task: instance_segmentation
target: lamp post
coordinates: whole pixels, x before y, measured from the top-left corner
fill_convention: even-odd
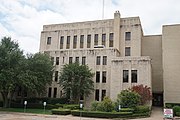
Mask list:
[[[44,115],[45,113],[46,102],[43,102],[44,110]]]
[[[25,114],[26,110],[27,101],[24,101],[24,112]]]
[[[80,100],[80,120],[81,120],[82,114],[83,105],[83,101]]]

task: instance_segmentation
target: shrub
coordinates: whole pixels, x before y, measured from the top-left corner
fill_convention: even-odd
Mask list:
[[[108,97],[104,97],[104,98],[101,104],[102,106],[103,111],[106,112],[112,112],[114,109],[114,105],[110,98]]]
[[[52,114],[61,115],[67,115],[71,114],[71,110],[67,109],[53,109],[51,110]]]
[[[122,108],[121,107],[120,112],[134,112],[134,109],[130,108]]]
[[[177,115],[177,113],[180,112],[180,106],[174,106],[173,109],[174,115],[178,116]]]
[[[133,112],[138,113],[145,113],[150,112],[150,110],[149,106],[136,106],[135,109],[135,111]]]
[[[3,103],[4,102],[0,101],[0,107],[3,107]]]
[[[76,110],[80,109],[80,106],[77,104],[68,104],[70,105],[67,104],[65,105],[63,105],[64,110],[65,109]]]
[[[180,112],[176,112],[176,116],[180,117]]]
[[[35,103],[28,103],[27,106],[27,108],[39,109],[43,109],[44,108],[43,104]],[[24,108],[24,104],[16,103],[11,103],[11,107],[14,108]],[[50,104],[47,104],[46,107],[46,109],[51,109],[58,108],[58,106]]]
[[[99,102],[95,101],[91,103],[91,111],[97,111],[97,109]]]
[[[165,103],[165,106],[168,108],[173,108],[175,106],[180,106],[180,103]]]

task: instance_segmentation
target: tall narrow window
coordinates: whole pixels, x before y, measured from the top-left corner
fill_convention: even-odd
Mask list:
[[[79,63],[79,57],[76,57],[75,60],[76,63]]]
[[[103,65],[107,65],[107,56],[103,56]]]
[[[52,89],[53,88],[49,87],[48,92],[48,97],[51,98]]]
[[[125,47],[125,56],[131,56],[131,48],[129,47]]]
[[[60,41],[60,49],[63,49],[64,37],[65,36],[61,36]]]
[[[101,56],[97,56],[96,61],[96,65],[100,65]]]
[[[73,60],[73,57],[69,57],[69,64],[72,64]]]
[[[137,83],[137,70],[131,70],[131,82],[133,83]]]
[[[54,66],[54,57],[51,57],[51,60]]]
[[[125,41],[130,41],[131,39],[131,32],[125,32]]]
[[[47,45],[50,45],[51,43],[51,37],[48,37],[47,40]]]
[[[80,35],[80,48],[83,48],[84,46],[84,35]]]
[[[70,36],[67,36],[67,42],[66,49],[69,49],[70,47]]]
[[[95,100],[98,101],[99,101],[99,89],[96,89],[95,94]]]
[[[58,71],[55,71],[55,80],[57,83],[58,79]]]
[[[77,35],[75,35],[73,39],[73,48],[75,49],[77,46]]]
[[[86,63],[86,57],[82,57],[82,65],[85,65]]]
[[[94,37],[94,45],[98,45],[98,34],[95,34]]]
[[[103,100],[106,95],[106,90],[102,90],[101,101],[103,101]]]
[[[54,88],[54,91],[53,98],[56,98],[57,96],[57,88]]]
[[[102,45],[106,46],[105,45],[106,41],[106,34],[102,34]]]
[[[56,57],[56,65],[59,65],[59,57]]]
[[[90,48],[91,46],[91,35],[87,35],[87,48]]]
[[[128,83],[129,75],[129,71],[127,70],[123,70],[123,83]]]
[[[96,71],[96,83],[100,83],[100,72],[98,71]]]
[[[65,58],[63,56],[63,60],[62,61],[64,65]]]
[[[106,83],[106,71],[103,71],[102,74],[102,83]]]
[[[114,35],[115,34],[111,33],[109,35],[109,47],[113,47],[113,43]]]

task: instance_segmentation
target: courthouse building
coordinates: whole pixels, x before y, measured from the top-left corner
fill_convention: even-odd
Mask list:
[[[163,26],[162,35],[144,35],[139,17],[134,17],[122,18],[118,10],[114,14],[114,19],[99,20],[93,21],[80,22],[60,24],[44,25],[41,34],[40,47],[40,51],[49,54],[54,62],[55,70],[52,84],[47,89],[47,97],[58,98],[62,97],[63,92],[58,83],[59,79],[59,72],[63,66],[63,65],[75,62],[79,62],[81,64],[85,64],[89,66],[95,74],[94,78],[93,78],[95,90],[88,98],[84,98],[85,103],[89,103],[93,101],[101,101],[104,96],[109,96],[112,100],[116,100],[117,96],[122,90],[130,88],[134,85],[139,85],[141,84],[146,85],[152,88],[153,98],[153,105],[163,106],[163,103],[180,103],[180,62],[180,25],[171,25]]]

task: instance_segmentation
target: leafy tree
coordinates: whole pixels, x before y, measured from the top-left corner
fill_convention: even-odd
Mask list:
[[[88,96],[94,89],[94,83],[92,79],[94,75],[91,71],[87,65],[81,65],[77,63],[71,63],[73,64],[68,64],[64,65],[63,69],[60,72],[60,81],[59,83],[60,85],[63,89],[67,96],[68,97],[69,97],[71,102],[78,103],[81,96]]]
[[[136,92],[141,96],[140,101],[143,106],[145,104],[152,99],[152,95],[151,92],[150,87],[146,86],[144,86],[141,84],[142,85],[137,85],[132,87],[131,90]]]
[[[129,90],[123,90],[123,92],[122,90],[120,94],[118,94],[117,103],[118,103],[124,107],[128,107],[131,108],[136,106],[139,105],[140,101],[140,95],[137,93],[133,91]]]

